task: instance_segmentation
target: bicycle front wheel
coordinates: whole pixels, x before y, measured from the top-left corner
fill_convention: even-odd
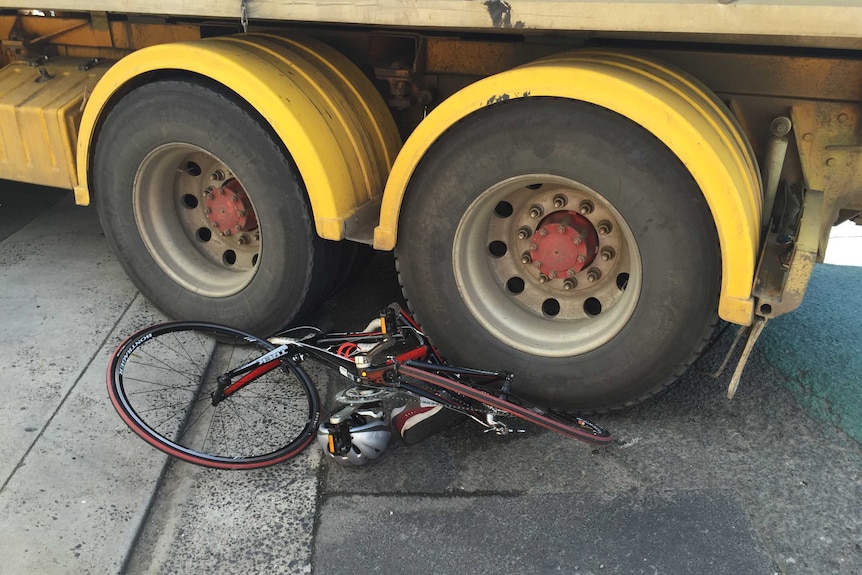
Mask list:
[[[318,393],[305,371],[289,358],[282,358],[280,368],[269,371],[213,406],[212,396],[217,386],[217,377],[258,357],[275,347],[271,343],[243,331],[216,324],[200,322],[174,322],[153,326],[134,334],[118,347],[110,361],[107,376],[108,390],[112,403],[122,418],[136,434],[161,451],[194,464],[221,469],[252,469],[282,462],[298,454],[314,439],[319,420],[320,405]]]

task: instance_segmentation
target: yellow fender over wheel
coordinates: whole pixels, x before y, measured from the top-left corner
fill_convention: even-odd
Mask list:
[[[399,214],[405,191],[415,170],[428,150],[449,128],[478,110],[516,98],[553,97],[584,101],[613,111],[640,125],[664,143],[685,165],[705,197],[715,222],[721,251],[722,277],[719,304],[719,316],[733,323],[750,324],[753,318],[752,281],[756,263],[761,207],[761,182],[753,152],[731,114],[708,89],[684,73],[648,59],[615,52],[579,51],[548,58],[486,78],[465,88],[443,102],[421,123],[406,142],[393,167],[385,189],[379,226],[375,230],[375,248],[392,250],[396,241]]]
[[[180,43],[157,45],[134,52],[110,68],[90,95],[82,117],[77,148],[77,166],[79,184],[75,189],[78,204],[88,204],[92,156],[100,122],[129,89],[146,83],[161,72],[181,71],[213,80],[236,93],[265,120],[289,151],[308,193],[318,234],[325,239],[338,240],[345,238],[345,224],[364,206],[375,205],[401,143],[391,114],[369,80],[345,57],[324,44],[306,39],[301,41],[263,34],[249,34]]]

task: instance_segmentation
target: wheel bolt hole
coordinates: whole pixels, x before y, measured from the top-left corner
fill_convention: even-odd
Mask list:
[[[525,287],[525,283],[523,279],[516,276],[509,279],[506,284],[506,287],[509,292],[513,294],[519,294],[523,292]]]
[[[525,186],[529,189],[532,190],[536,190],[542,187],[543,184],[539,183],[535,183],[537,184],[532,184]]]
[[[512,205],[508,202],[504,201],[500,201],[496,206],[494,210],[495,215],[501,218],[507,218],[511,216],[514,210]]]
[[[190,161],[186,163],[186,168],[179,170],[186,174],[195,177],[200,175],[202,171],[199,165],[194,162]]]
[[[628,283],[629,277],[629,273],[619,273],[616,278],[616,284],[619,290],[625,291]]]
[[[493,241],[489,244],[488,249],[490,253],[493,257],[498,258],[505,256],[507,252],[507,246],[504,242],[500,241]]]
[[[208,228],[202,227],[197,229],[196,236],[200,242],[209,242],[212,237],[212,231]]]
[[[182,198],[182,203],[183,201],[184,206],[190,209],[194,209],[198,207],[199,203],[198,199],[194,195],[188,194],[184,194]]]
[[[602,305],[600,301],[593,297],[589,297],[584,303],[583,307],[586,314],[591,317],[594,317],[598,315],[602,312]]]
[[[252,265],[255,266],[257,265],[258,259],[258,254],[254,254],[252,258]]]
[[[227,265],[234,265],[237,259],[236,254],[233,250],[226,250],[223,254],[222,258],[223,262]]]
[[[553,298],[549,298],[544,301],[542,305],[542,310],[545,316],[549,317],[553,317],[557,316],[560,312],[560,306],[559,301]]]

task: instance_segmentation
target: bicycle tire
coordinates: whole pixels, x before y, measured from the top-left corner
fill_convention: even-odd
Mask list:
[[[159,324],[140,331],[127,338],[114,352],[108,365],[107,380],[109,396],[118,413],[132,431],[159,450],[185,461],[207,467],[223,469],[252,469],[280,463],[300,453],[315,437],[320,416],[320,402],[317,390],[304,370],[287,356],[281,358],[281,367],[262,375],[214,406],[211,402],[217,376],[256,358],[275,347],[268,342],[244,331],[213,323],[183,321]]]

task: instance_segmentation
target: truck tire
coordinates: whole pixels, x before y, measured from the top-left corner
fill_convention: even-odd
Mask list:
[[[331,267],[344,260],[340,244],[320,239],[315,232],[308,199],[287,152],[258,117],[229,92],[217,86],[185,80],[164,80],[145,85],[124,96],[107,116],[95,146],[93,182],[96,200],[106,237],[130,278],[144,295],[170,317],[222,323],[259,334],[269,334],[327,297],[341,276]]]
[[[649,397],[672,383],[699,353],[715,327],[721,270],[717,233],[706,201],[687,170],[668,148],[644,129],[612,111],[583,102],[549,98],[529,98],[495,104],[465,119],[442,136],[423,158],[408,186],[399,222],[398,265],[404,293],[426,332],[453,363],[515,373],[514,390],[538,403],[569,410],[598,411],[624,407]]]

